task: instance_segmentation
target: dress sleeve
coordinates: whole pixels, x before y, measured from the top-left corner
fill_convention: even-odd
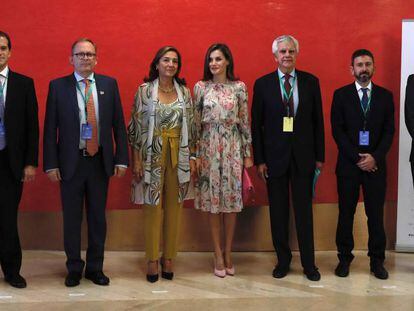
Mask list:
[[[143,99],[144,91],[142,86],[140,86],[137,91],[134,98],[134,102],[132,108],[131,120],[128,125],[128,139],[131,147],[137,150],[142,150],[143,142],[142,136],[143,114]]]
[[[248,105],[248,97],[247,90],[245,84],[241,82],[237,92],[238,92],[237,96],[238,100],[238,114],[239,122],[238,126],[241,138],[242,149],[242,153],[243,157],[251,157],[251,140],[252,142],[251,134],[249,118]]]
[[[197,139],[196,126],[194,122],[194,107],[192,98],[189,89],[185,87],[184,89],[185,99],[186,115],[187,119],[188,139],[188,143],[191,155],[196,153],[196,145]]]
[[[194,121],[193,120],[194,126],[194,134],[195,148],[197,157],[199,157],[199,141],[201,137],[202,127],[201,122],[202,118],[203,100],[203,88],[201,82],[197,82],[194,87],[193,94],[194,92],[194,105],[193,103],[194,111],[194,117],[193,115]]]

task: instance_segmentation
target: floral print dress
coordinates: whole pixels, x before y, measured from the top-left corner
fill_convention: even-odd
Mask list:
[[[245,84],[240,81],[232,81],[224,83],[214,83],[210,81],[198,81],[194,88],[195,106],[194,118],[198,135],[197,154],[201,161],[201,171],[196,188],[195,208],[212,213],[233,212],[240,212],[243,206],[242,199],[242,179],[243,161],[245,157],[250,157],[251,141],[251,136],[248,112],[247,92]]]

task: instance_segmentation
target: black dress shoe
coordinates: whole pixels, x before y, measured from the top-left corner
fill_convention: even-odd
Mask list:
[[[288,273],[290,269],[289,270],[289,266],[285,267],[283,267],[279,265],[278,265],[273,269],[272,276],[275,278],[284,278]]]
[[[103,286],[109,285],[110,281],[110,279],[101,271],[97,271],[91,272],[85,271],[85,278],[92,281],[95,284]]]
[[[11,285],[12,287],[19,288],[26,288],[27,284],[25,280],[20,274],[16,274],[16,275],[5,276],[5,281]]]
[[[69,272],[65,279],[65,286],[68,287],[72,287],[76,286],[80,284],[80,281],[82,277],[82,274],[79,272]]]
[[[317,268],[309,270],[304,270],[304,274],[305,274],[308,280],[313,281],[319,281],[321,278],[321,276],[317,269]]]
[[[159,274],[158,273],[156,274],[147,274],[146,277],[147,281],[151,283],[153,283],[157,282],[159,278]]]
[[[348,262],[340,261],[337,266],[335,270],[335,275],[339,277],[347,277],[349,274],[350,264]]]
[[[388,275],[389,276],[387,271],[384,267],[383,264],[374,264],[376,265],[371,265],[370,269],[371,273],[373,273],[376,278],[383,280],[388,279]]]

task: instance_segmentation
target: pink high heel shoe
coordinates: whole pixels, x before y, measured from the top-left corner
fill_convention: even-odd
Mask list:
[[[226,274],[230,276],[234,276],[235,272],[234,264],[231,268],[227,268],[226,266],[225,270]]]
[[[221,269],[221,270],[216,268],[216,260],[214,256],[214,275],[218,277],[223,278],[226,276],[226,269]]]

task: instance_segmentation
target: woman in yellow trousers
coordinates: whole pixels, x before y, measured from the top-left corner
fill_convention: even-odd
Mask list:
[[[137,181],[143,180],[145,245],[146,257],[148,262],[147,273],[147,281],[156,282],[158,278],[159,245],[163,228],[163,253],[161,259],[162,277],[171,280],[173,276],[172,260],[177,256],[177,246],[183,200],[187,192],[191,176],[195,173],[195,159],[193,155],[195,151],[193,116],[193,110],[190,92],[185,85],[185,81],[179,77],[181,66],[181,56],[176,48],[169,46],[164,46],[157,52],[150,66],[149,76],[144,79],[144,84],[140,85],[135,96],[131,120],[128,127],[129,140],[132,148],[132,166],[134,177]]]

